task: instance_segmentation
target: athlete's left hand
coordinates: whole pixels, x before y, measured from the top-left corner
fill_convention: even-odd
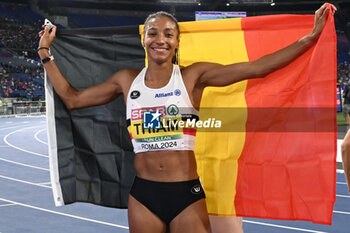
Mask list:
[[[329,3],[324,3],[315,13],[315,19],[313,31],[310,34],[313,39],[318,39],[325,25],[329,12],[332,12],[333,15],[337,9],[334,5]]]

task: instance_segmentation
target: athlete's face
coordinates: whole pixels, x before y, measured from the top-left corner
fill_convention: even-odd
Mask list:
[[[143,41],[143,45],[146,49],[147,55],[149,60],[153,60],[157,63],[162,63],[171,61],[175,51],[179,46],[178,32],[175,23],[167,17],[162,16],[151,19],[145,26],[145,32]]]

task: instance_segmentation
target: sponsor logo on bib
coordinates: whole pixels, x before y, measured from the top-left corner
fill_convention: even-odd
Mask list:
[[[174,93],[176,96],[180,96],[181,95],[181,91],[179,89],[175,89],[174,92]]]
[[[168,115],[175,116],[179,113],[179,109],[178,108],[175,104],[172,104],[168,106],[167,111]]]
[[[172,96],[175,94],[173,92],[169,92],[167,93],[159,93],[155,94],[155,98],[167,97]]]
[[[136,98],[140,97],[140,92],[136,90],[135,90],[130,93],[130,98],[133,99],[138,99]]]
[[[201,186],[197,184],[197,186],[196,184],[193,188],[192,186],[191,192],[194,194],[199,194],[203,191],[202,190]]]

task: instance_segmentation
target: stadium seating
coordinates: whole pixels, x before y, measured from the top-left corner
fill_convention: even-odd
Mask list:
[[[44,82],[43,78],[37,78],[37,76],[42,76],[43,70],[36,51],[39,39],[37,33],[41,28],[44,18],[40,15],[30,9],[29,5],[22,5],[6,3],[0,3],[0,79],[3,80],[0,86],[0,96],[9,95],[22,98],[38,98],[44,96]],[[114,26],[138,25],[143,23],[144,19],[132,16],[124,16],[112,15],[109,11],[109,15],[95,14],[71,13],[67,14],[69,27],[74,28],[108,27]],[[350,49],[350,45],[345,34],[341,30],[337,30],[338,34],[338,82],[350,82]],[[12,77],[15,82],[24,83],[22,82],[30,83],[30,87],[28,87],[28,91],[17,89],[14,86],[11,91],[2,87],[6,83],[11,81]],[[350,21],[349,11],[345,11],[344,17],[345,21]],[[56,25],[61,29],[64,28],[60,25]]]
[[[1,16],[6,18],[19,20],[19,22],[24,23],[32,23],[38,21],[42,19],[42,16],[31,10],[26,7],[24,8],[25,7],[16,6],[16,7],[12,5],[10,8],[10,6],[0,5],[0,14]]]
[[[79,28],[84,27],[82,28],[101,27],[120,26],[133,25],[138,25],[144,23],[141,19],[134,17],[125,16],[121,17],[122,16],[106,15],[99,15],[79,14],[70,14],[68,15],[69,21],[69,26],[73,28]]]

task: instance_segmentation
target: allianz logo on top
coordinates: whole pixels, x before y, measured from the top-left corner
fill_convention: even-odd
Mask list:
[[[174,90],[174,91],[166,93],[156,93],[154,98],[168,97],[171,96],[175,95],[176,96],[180,96],[181,94],[181,90],[177,89]]]

